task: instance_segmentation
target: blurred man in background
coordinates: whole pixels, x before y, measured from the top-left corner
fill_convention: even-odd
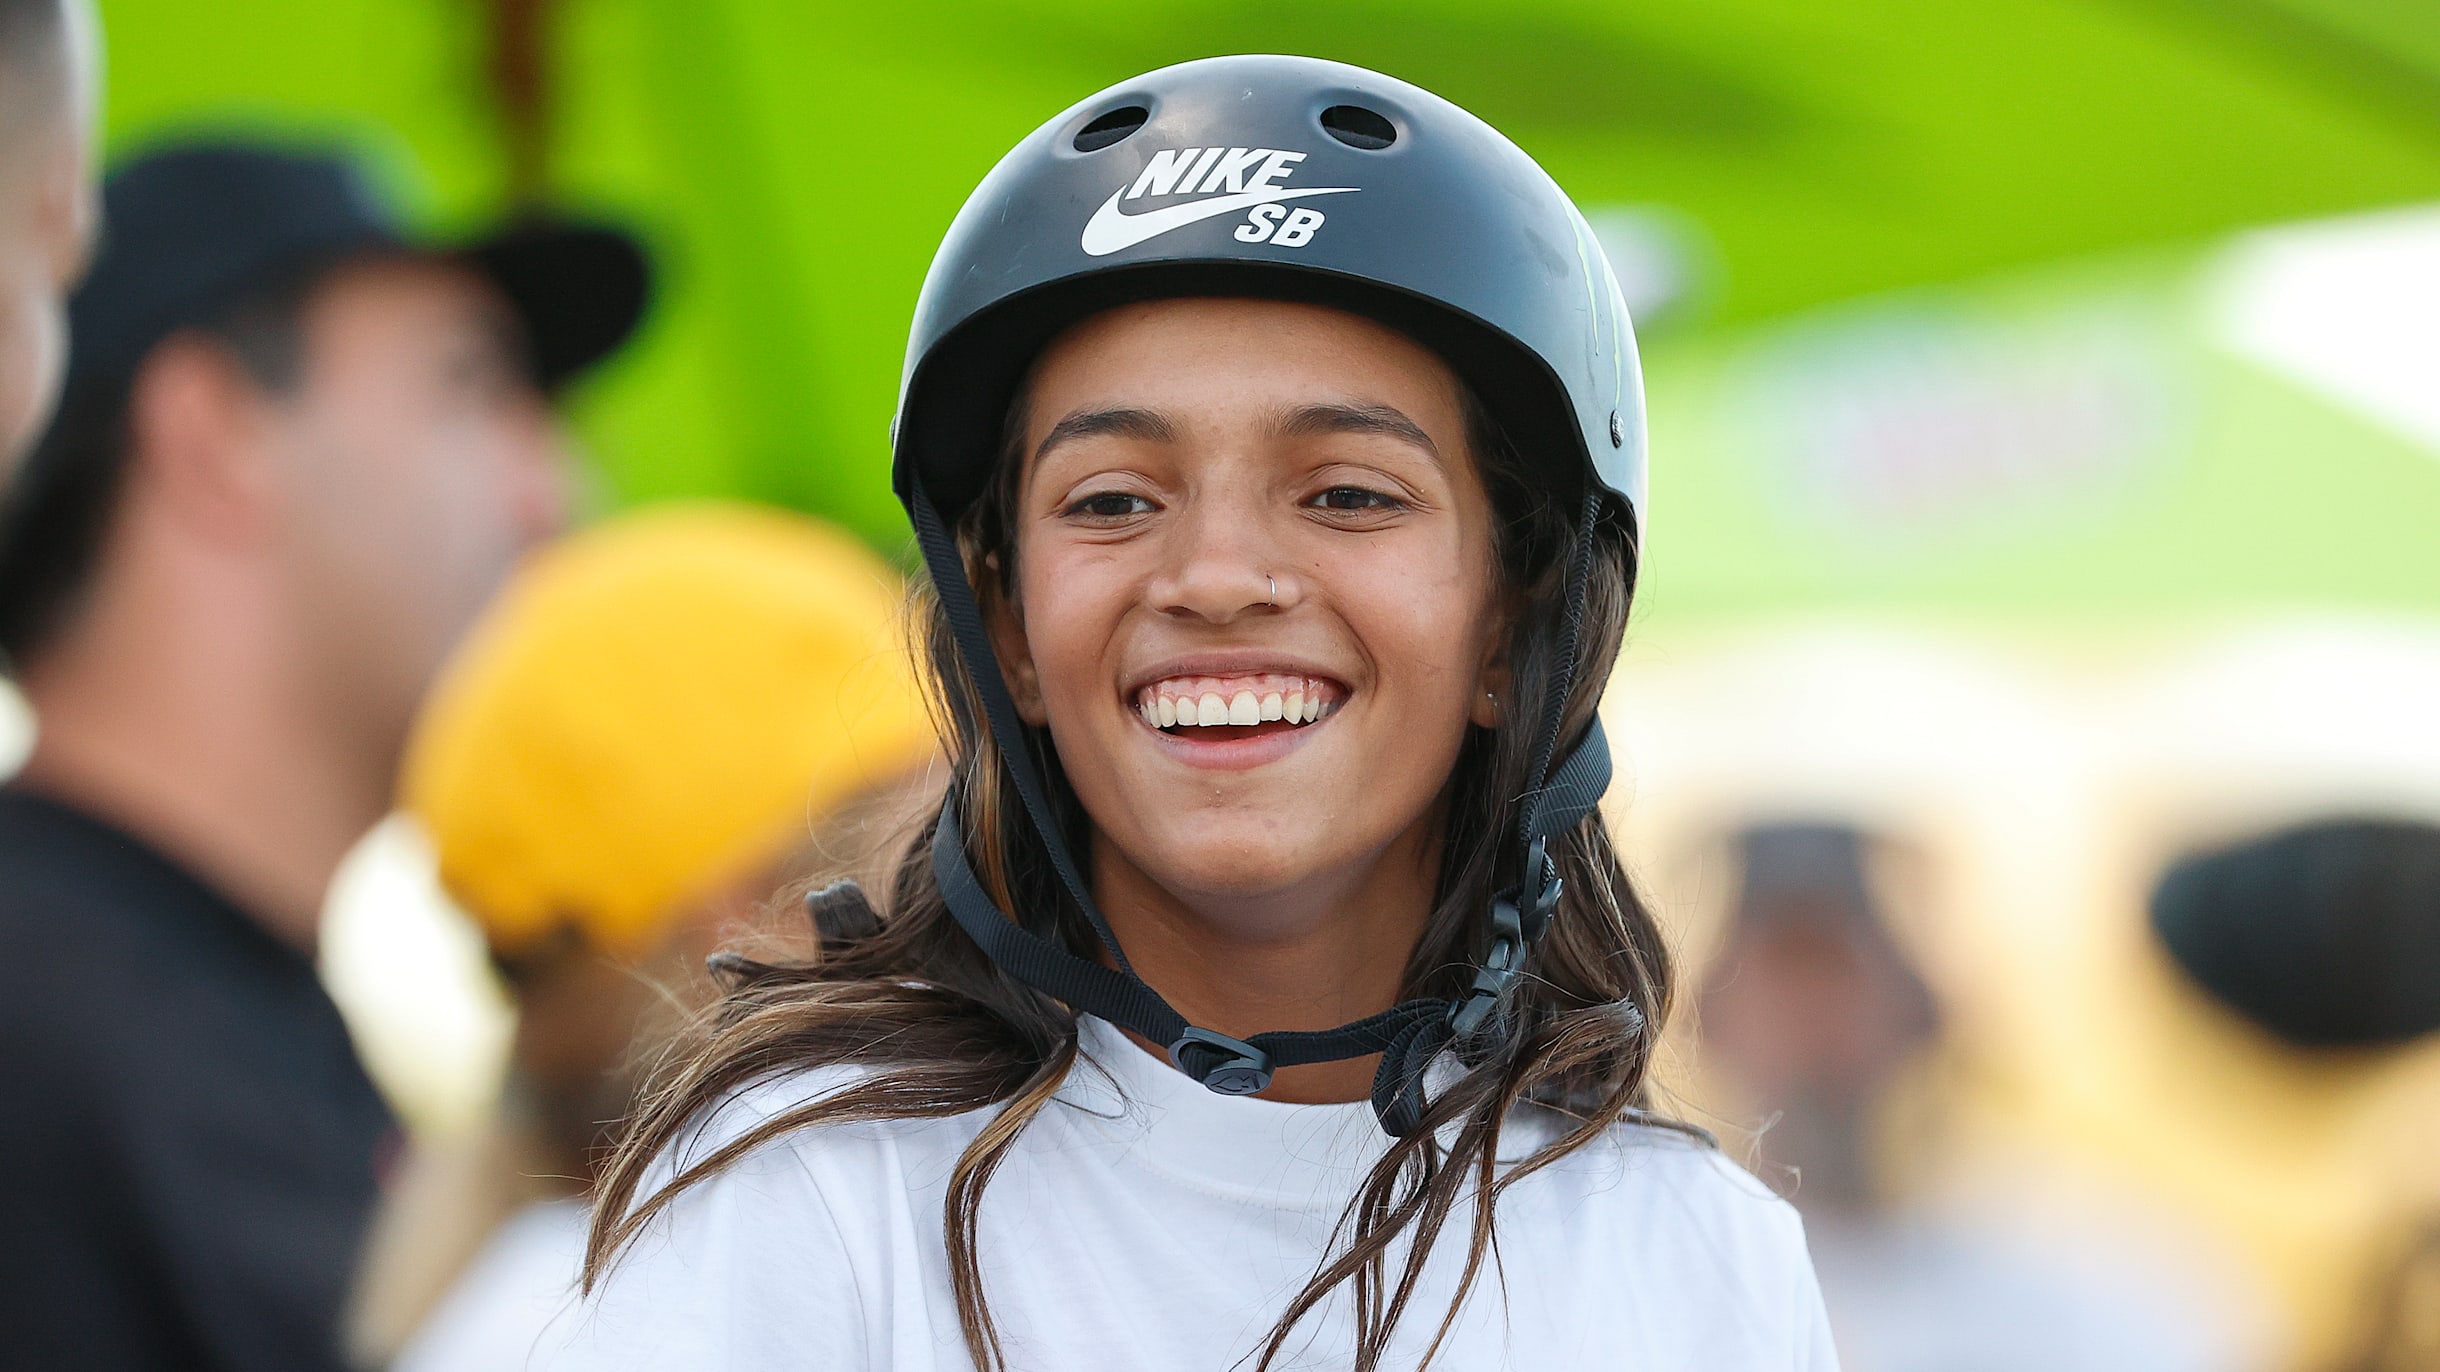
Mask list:
[[[1763,1177],[1783,1179],[1803,1216],[1846,1372],[2223,1372],[2245,1365],[2172,1272],[2127,1259],[2140,1248],[2135,1230],[2085,1225],[2063,1252],[1975,1206],[1931,1204],[1924,1178],[1893,1174],[1928,1162],[1921,1140],[1904,1138],[1906,1087],[1943,1032],[1937,1001],[1890,929],[1871,871],[1876,841],[1840,824],[1756,826],[1737,837],[1742,883],[1723,948],[1708,977],[1699,1007],[1706,1053],[1741,1097],[1743,1112],[1766,1122],[1758,1144]]]
[[[453,661],[415,733],[404,783],[404,805],[430,835],[445,889],[476,920],[519,1010],[509,1070],[493,1119],[462,1144],[416,1154],[375,1232],[352,1339],[362,1362],[406,1372],[508,1372],[528,1366],[539,1335],[570,1300],[581,1266],[592,1174],[635,1097],[637,1069],[712,989],[702,962],[717,940],[748,925],[784,883],[872,875],[930,807],[915,793],[936,743],[897,628],[902,594],[896,575],[853,538],[800,517],[745,506],[701,505],[650,510],[597,525],[528,563]]]
[[[1774,824],[1746,830],[1736,838],[1741,883],[1725,941],[1700,1002],[1705,1044],[1768,1123],[1760,1145],[1768,1163],[1797,1171],[1798,1199],[1812,1212],[1843,1214],[1874,1209],[1884,1188],[1880,1174],[1881,1115],[1890,1091],[1936,1040],[1940,1021],[1931,994],[1890,933],[1867,875],[1871,839],[1835,824]]]
[[[336,1323],[392,1127],[312,966],[323,894],[343,854],[388,808],[412,713],[447,651],[523,550],[562,525],[568,475],[547,392],[616,348],[637,320],[646,287],[639,249],[610,232],[531,225],[457,253],[411,247],[341,160],[202,144],[156,154],[122,170],[106,186],[107,244],[71,305],[72,349],[60,412],[0,507],[0,645],[36,715],[38,738],[24,772],[0,794],[0,1029],[13,1079],[0,1098],[0,1340],[22,1366],[300,1370],[338,1365]]]
[[[97,220],[91,177],[97,53],[89,0],[0,0],[0,491],[46,419],[66,361],[65,296],[85,267]]]

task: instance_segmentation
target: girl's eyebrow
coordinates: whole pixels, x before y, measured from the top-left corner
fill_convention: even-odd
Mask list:
[[[1111,435],[1165,443],[1176,441],[1176,429],[1167,417],[1155,411],[1124,407],[1073,412],[1057,422],[1037,447],[1033,456],[1037,463],[1053,448],[1061,443],[1092,436]]]
[[[1437,445],[1422,428],[1396,407],[1384,404],[1318,402],[1288,408],[1275,415],[1268,426],[1275,437],[1306,437],[1338,433],[1373,434],[1388,437],[1413,446],[1438,463],[1440,456]],[[1110,435],[1164,443],[1177,442],[1177,428],[1167,416],[1157,411],[1130,406],[1072,412],[1056,423],[1033,452],[1036,463],[1057,445],[1082,438]]]
[[[1387,404],[1317,403],[1294,407],[1279,414],[1272,422],[1273,433],[1281,437],[1305,437],[1339,433],[1374,434],[1398,440],[1418,448],[1436,463],[1441,459],[1438,448],[1429,435],[1403,412]]]

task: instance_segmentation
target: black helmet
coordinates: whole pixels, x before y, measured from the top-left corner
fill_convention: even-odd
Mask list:
[[[1392,1133],[1414,1126],[1424,1065],[1453,1037],[1482,1032],[1558,902],[1558,876],[1542,845],[1592,812],[1610,773],[1599,724],[1555,771],[1550,768],[1573,668],[1554,680],[1533,758],[1546,782],[1522,804],[1518,885],[1494,904],[1492,945],[1469,993],[1453,1002],[1414,1001],[1334,1031],[1259,1034],[1244,1042],[1191,1026],[1133,973],[1080,877],[1040,787],[948,526],[990,479],[1017,384],[1041,348],[1071,323],[1124,302],[1187,296],[1265,297],[1328,305],[1377,319],[1435,350],[1464,378],[1520,452],[1583,517],[1640,525],[1645,496],[1644,421],[1639,367],[1623,298],[1589,226],[1552,179],[1507,138],[1464,110],[1419,88],[1361,68],[1308,58],[1244,55],[1182,63],[1110,88],[1044,124],[1002,159],[960,210],[931,266],[915,315],[895,425],[893,477],[1019,793],[1063,883],[1105,942],[1116,968],[1082,958],[1000,912],[969,871],[953,795],[933,842],[934,866],[952,913],[994,961],[1018,979],[1168,1047],[1177,1067],[1224,1094],[1262,1090],[1274,1067],[1383,1053],[1373,1101]],[[1581,609],[1591,538],[1571,569],[1571,604]]]
[[[895,427],[894,487],[910,504],[919,488],[950,519],[980,489],[996,459],[1007,406],[1025,369],[1051,336],[1090,313],[1132,300],[1200,294],[1274,297],[1332,305],[1377,318],[1436,349],[1475,389],[1520,450],[1575,486],[1588,474],[1640,519],[1646,485],[1641,377],[1625,303],[1590,228],[1558,185],[1513,142],[1465,110],[1414,86],[1361,68],[1302,57],[1239,56],[1183,63],[1107,89],[1043,125],[1002,159],[961,208],[934,260],[915,311]]]

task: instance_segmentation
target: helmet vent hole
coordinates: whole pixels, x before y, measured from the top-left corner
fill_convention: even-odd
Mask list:
[[[1396,142],[1397,131],[1388,119],[1375,111],[1352,105],[1337,105],[1325,109],[1318,118],[1322,128],[1340,143],[1362,150],[1382,150]]]
[[[1103,113],[1084,126],[1074,137],[1073,145],[1078,152],[1093,152],[1116,144],[1136,132],[1149,118],[1149,109],[1140,105],[1127,105]]]

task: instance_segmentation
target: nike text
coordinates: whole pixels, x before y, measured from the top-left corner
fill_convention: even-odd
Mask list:
[[[1153,151],[1132,183],[1112,193],[1084,226],[1080,247],[1090,256],[1105,256],[1200,221],[1242,211],[1250,212],[1233,233],[1239,241],[1293,248],[1305,246],[1326,221],[1321,211],[1308,208],[1283,209],[1281,202],[1355,192],[1356,187],[1282,187],[1308,154],[1271,148],[1212,147]],[[1122,201],[1191,195],[1201,198],[1132,213],[1120,210]]]

